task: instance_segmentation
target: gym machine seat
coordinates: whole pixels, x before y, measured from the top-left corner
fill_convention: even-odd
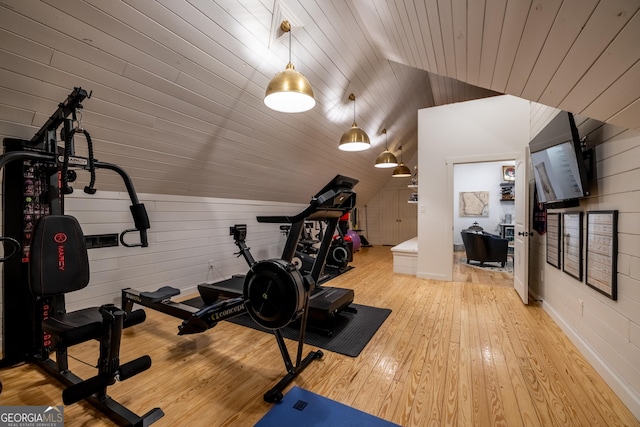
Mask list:
[[[46,313],[41,323],[46,346],[41,356],[44,368],[60,379],[68,386],[63,392],[63,402],[67,405],[85,399],[97,401],[110,416],[125,425],[146,426],[163,416],[163,412],[158,407],[140,417],[111,399],[105,392],[108,386],[131,377],[151,367],[151,358],[145,355],[120,366],[119,355],[122,329],[145,321],[144,310],[137,310],[128,314],[111,304],[100,306],[69,312],[63,310]],[[30,256],[29,287],[34,296],[41,299],[63,298],[64,294],[85,288],[89,282],[89,267],[87,251],[83,233],[76,219],[67,215],[49,215],[39,219],[34,228]],[[97,340],[101,343],[97,375],[87,380],[82,380],[69,371],[67,348],[90,340]],[[56,361],[49,360],[47,351],[56,350]]]

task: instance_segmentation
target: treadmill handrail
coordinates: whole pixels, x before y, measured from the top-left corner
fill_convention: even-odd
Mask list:
[[[301,212],[293,216],[287,216],[283,215],[279,216],[257,216],[256,218],[258,222],[265,223],[295,223],[310,217],[312,215],[318,219],[322,217],[329,217],[340,216],[351,210],[352,206],[346,207],[323,206],[327,201],[334,200],[336,196],[337,196],[343,193],[349,194],[345,201],[355,196],[355,191],[348,189],[338,189],[338,191],[330,190],[313,198],[311,201],[310,205]],[[321,211],[327,212],[327,215],[317,216],[313,215]]]

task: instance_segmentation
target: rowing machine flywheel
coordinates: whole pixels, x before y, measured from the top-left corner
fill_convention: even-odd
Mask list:
[[[244,292],[245,306],[252,319],[261,326],[268,329],[280,329],[295,320],[303,313],[306,295],[303,277],[293,264],[280,259],[273,259],[260,261],[253,265],[246,276],[244,284]]]

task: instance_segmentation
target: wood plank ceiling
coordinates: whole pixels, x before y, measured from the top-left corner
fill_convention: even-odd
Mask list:
[[[129,171],[139,192],[302,202],[338,172],[359,179],[358,198],[363,204],[387,182],[392,172],[372,167],[385,144],[381,130],[387,127],[390,147],[397,155],[400,144],[409,167],[417,151],[417,109],[506,93],[629,128],[640,128],[640,3],[636,0],[473,0],[316,0],[0,0],[0,136],[30,138],[76,85],[94,92],[92,98],[84,102],[83,125],[92,135],[98,159],[119,164]],[[288,39],[276,30],[284,18],[293,23],[291,60],[313,85],[317,103],[313,111],[297,114],[276,113],[265,107],[262,101],[267,83],[288,61]],[[353,103],[347,99],[352,91],[356,96],[356,121],[371,137],[373,149],[358,153],[339,152],[337,142],[353,121]],[[98,177],[98,189],[122,190],[117,179],[106,174]]]

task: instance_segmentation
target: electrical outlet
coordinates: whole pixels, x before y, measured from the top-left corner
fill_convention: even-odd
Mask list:
[[[579,313],[582,317],[583,316],[584,308],[584,301],[582,299],[578,299],[578,307]]]

